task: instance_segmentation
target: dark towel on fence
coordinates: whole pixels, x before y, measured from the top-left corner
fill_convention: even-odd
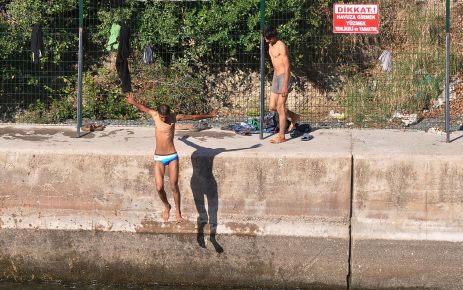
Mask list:
[[[39,63],[39,59],[42,57],[43,47],[42,29],[40,25],[36,24],[34,24],[32,29],[31,42],[32,60],[34,64],[38,64]]]
[[[121,80],[122,84],[122,90],[124,93],[132,91],[130,74],[129,69],[128,63],[128,59],[130,52],[130,30],[127,25],[123,24],[121,27],[119,37],[119,42],[118,51],[116,59],[116,67],[118,75]]]

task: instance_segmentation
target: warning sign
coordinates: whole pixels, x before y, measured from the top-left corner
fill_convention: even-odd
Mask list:
[[[379,8],[378,4],[366,4],[362,5],[354,4],[334,4],[333,23],[333,33],[364,33],[377,34],[379,31]]]

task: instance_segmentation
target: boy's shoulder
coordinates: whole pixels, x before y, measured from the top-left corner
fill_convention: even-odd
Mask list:
[[[157,111],[156,110],[152,110],[152,108],[149,112],[149,113],[153,119],[157,118],[159,115]]]
[[[285,50],[286,49],[286,45],[282,40],[278,40],[275,45],[277,49],[281,49]]]

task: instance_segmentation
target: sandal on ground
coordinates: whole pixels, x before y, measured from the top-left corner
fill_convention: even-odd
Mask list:
[[[308,141],[314,138],[313,136],[308,133],[304,133],[301,139],[301,141]]]

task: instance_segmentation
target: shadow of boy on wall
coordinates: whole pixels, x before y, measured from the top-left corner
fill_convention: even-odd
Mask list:
[[[210,232],[210,241],[214,247],[217,253],[221,253],[225,251],[216,239],[218,219],[217,221],[217,214],[219,206],[218,189],[217,182],[213,173],[213,166],[214,158],[221,153],[256,148],[261,146],[261,144],[257,144],[249,147],[232,149],[203,147],[190,141],[187,135],[178,139],[187,145],[195,149],[191,156],[193,172],[190,184],[196,208],[198,213],[197,224],[197,241],[200,247],[206,248],[204,233],[204,228],[209,222]],[[207,200],[207,210],[206,207],[206,198]]]

